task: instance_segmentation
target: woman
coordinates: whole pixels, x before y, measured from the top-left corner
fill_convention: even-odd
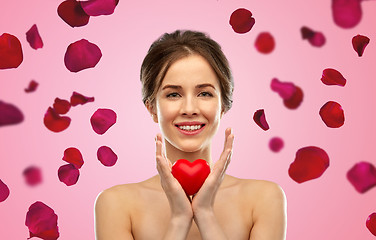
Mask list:
[[[139,183],[127,184],[115,186],[100,193],[96,201],[95,212],[96,240],[134,239],[139,240],[195,239],[214,240],[230,239],[235,240],[276,240],[285,239],[286,225],[286,207],[285,196],[281,188],[275,183],[257,180],[240,179],[224,174],[230,161],[234,137],[230,128],[226,129],[224,148],[219,160],[213,164],[211,156],[211,141],[218,128],[222,117],[232,106],[233,81],[227,60],[218,44],[203,33],[190,31],[177,31],[170,34],[166,34],[152,44],[141,68],[141,81],[143,85],[143,100],[154,121],[159,124],[162,134],[156,135],[156,160],[158,175]],[[187,196],[177,180],[171,175],[171,167],[179,159],[186,159],[191,162],[197,159],[204,159],[211,167],[211,172],[198,192],[193,196]]]

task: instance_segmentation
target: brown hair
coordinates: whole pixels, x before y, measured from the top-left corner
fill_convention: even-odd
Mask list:
[[[142,93],[144,105],[148,101],[152,106],[154,103],[156,94],[160,87],[167,71],[174,62],[184,57],[194,54],[199,54],[207,60],[215,72],[218,78],[221,91],[222,101],[222,111],[226,112],[232,107],[232,96],[234,84],[228,61],[221,49],[220,45],[205,34],[201,32],[185,30],[187,31],[178,30],[171,33],[166,33],[154,42],[149,49],[148,53],[145,57],[141,67],[140,79],[142,84]]]

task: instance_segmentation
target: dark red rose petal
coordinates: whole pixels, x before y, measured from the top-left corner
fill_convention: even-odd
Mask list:
[[[344,116],[344,112],[341,106],[341,105],[336,102],[332,101],[328,101],[327,103],[322,106],[319,112],[320,115],[323,121],[326,125],[327,126],[331,128],[337,128],[341,127],[344,123],[345,119]]]
[[[310,39],[314,37],[315,33],[313,30],[307,27],[303,26],[301,29],[302,38],[305,39]]]
[[[116,114],[113,110],[109,109],[99,109],[92,115],[91,119],[90,119],[93,130],[98,134],[104,134],[112,125],[116,123]]]
[[[81,153],[77,148],[71,147],[69,148],[68,148],[64,151],[64,155],[62,159],[67,162],[72,164],[75,168],[80,169],[84,163],[84,161]]]
[[[24,116],[20,109],[14,105],[7,103],[4,102],[0,100],[0,127],[3,126],[16,124],[20,123],[24,120]]]
[[[59,180],[69,186],[76,184],[78,180],[80,174],[78,169],[72,164],[68,164],[61,166],[58,170],[58,176]]]
[[[25,87],[25,92],[27,93],[34,92],[37,88],[39,84],[35,80],[31,80],[29,83],[28,87],[26,89]]]
[[[59,238],[59,233],[57,223],[58,216],[55,214],[54,210],[42,202],[38,201],[29,207],[29,209],[26,215],[25,225],[29,228],[30,238],[37,237],[46,240],[55,240]]]
[[[366,226],[371,233],[375,236],[376,236],[376,212],[375,212],[371,214],[370,214],[367,219],[366,224]]]
[[[324,84],[328,85],[332,85],[345,86],[346,82],[346,80],[340,72],[334,69],[328,68],[324,70],[323,71],[321,80]]]
[[[252,28],[255,23],[255,19],[252,17],[252,13],[248,10],[243,8],[239,8],[232,13],[230,17],[230,21],[229,22],[235,32],[241,34],[249,32]]]
[[[362,17],[361,1],[359,0],[332,0],[332,13],[335,24],[340,27],[345,28],[352,28],[356,26],[360,21]]]
[[[329,158],[327,154],[323,149],[313,146],[306,147],[299,149],[296,153],[295,161],[291,163],[288,171],[289,175],[292,179],[298,183],[301,183],[310,180],[315,179],[321,176],[329,166]]]
[[[71,103],[68,101],[63,99],[57,98],[55,98],[53,106],[53,108],[57,114],[65,114],[69,111],[71,107]]]
[[[81,5],[79,1],[73,0],[66,0],[60,4],[57,10],[58,14],[60,17],[62,19],[69,25],[72,27],[78,27],[83,26],[88,24],[90,16],[86,14]]]
[[[8,197],[10,193],[10,191],[7,185],[0,179],[0,202],[1,202],[5,201]]]
[[[74,72],[78,72],[85,69],[95,67],[97,63],[98,63],[102,56],[101,51],[98,46],[90,42],[85,39],[80,40],[75,42],[69,45],[65,54],[64,61],[65,65],[69,71]]]
[[[279,94],[282,98],[283,99],[290,99],[293,95],[296,90],[296,88],[294,84],[289,82],[282,82],[277,79],[278,78],[273,78],[271,82],[271,89]]]
[[[358,34],[352,38],[352,42],[353,48],[358,54],[359,58],[360,57],[362,56],[365,49],[368,44],[369,44],[370,40],[367,36],[360,35]]]
[[[22,63],[23,59],[23,54],[21,44],[17,37],[7,33],[3,33],[0,37],[0,69],[3,69],[16,68]]]
[[[44,116],[44,125],[50,130],[54,132],[60,132],[68,128],[70,124],[71,120],[69,117],[65,116],[62,117],[58,114],[57,114],[53,108],[49,107],[47,111]]]
[[[304,27],[301,28],[301,32],[302,36],[303,39],[307,39],[312,46],[319,47],[323,46],[325,44],[326,40],[325,36],[320,32],[314,31],[309,28],[304,26]]]
[[[86,13],[87,14],[91,16],[107,15],[111,15],[114,12],[115,8],[118,3],[118,0],[89,0],[87,1],[82,1],[80,2],[83,9]]]
[[[116,163],[118,158],[116,154],[112,151],[112,149],[106,146],[102,146],[98,149],[97,153],[97,157],[100,162],[105,166],[112,166]]]
[[[279,137],[272,137],[274,138],[270,139],[269,144],[269,148],[274,152],[278,152],[283,148],[284,144],[283,140]]]
[[[267,54],[272,52],[274,50],[275,46],[275,41],[273,36],[268,32],[261,32],[257,37],[255,42],[255,46],[257,50],[261,53]]]
[[[43,46],[43,42],[38,31],[36,24],[34,24],[29,30],[26,34],[26,38],[32,48],[35,49],[42,48]]]
[[[72,106],[75,106],[79,104],[83,105],[84,104],[88,102],[92,102],[94,101],[94,97],[87,97],[83,95],[76,92],[73,92],[73,93],[70,99],[70,102]]]
[[[376,170],[374,166],[370,163],[366,162],[360,162],[356,164],[347,172],[347,178],[354,187],[359,193],[364,193],[368,191],[370,189],[376,186]]]
[[[265,131],[269,129],[269,126],[266,120],[265,114],[264,113],[264,109],[259,109],[261,110],[257,110],[254,114],[253,119],[257,125],[261,127]]]
[[[41,169],[38,167],[34,166],[30,166],[23,171],[23,175],[27,184],[30,186],[35,186],[41,183],[42,181],[42,176]]]
[[[283,100],[285,106],[289,109],[295,109],[299,107],[303,100],[303,92],[301,88],[297,86],[295,86],[295,90],[293,94],[290,98],[286,99]]]

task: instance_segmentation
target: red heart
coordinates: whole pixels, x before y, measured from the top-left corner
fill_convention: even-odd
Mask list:
[[[208,164],[205,160],[201,159],[197,159],[194,161],[192,163],[185,159],[178,159],[172,167],[172,174],[178,181],[184,190],[188,195],[193,195],[198,192],[208,176],[210,172],[210,168]]]

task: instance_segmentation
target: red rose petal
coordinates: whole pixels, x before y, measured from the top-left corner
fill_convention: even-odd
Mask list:
[[[22,63],[23,59],[23,54],[21,44],[17,37],[7,33],[3,33],[0,37],[0,69],[3,69],[16,68]]]
[[[39,84],[35,80],[31,80],[29,83],[28,87],[24,89],[26,93],[34,92],[37,88]]]
[[[297,86],[295,86],[295,90],[293,94],[290,98],[284,100],[283,102],[285,106],[289,109],[295,109],[299,107],[303,100],[303,92],[301,88]]]
[[[43,46],[43,42],[38,31],[36,24],[34,24],[29,30],[26,34],[26,38],[32,48],[35,49],[42,48]]]
[[[362,56],[365,49],[368,44],[369,44],[370,40],[367,36],[360,35],[358,34],[352,38],[352,42],[353,48],[358,54],[359,58],[360,57]]]
[[[261,53],[267,54],[272,52],[274,50],[275,46],[275,41],[273,36],[268,32],[261,32],[257,37],[255,42],[255,46],[257,50]]]
[[[319,47],[323,46],[325,44],[326,40],[325,35],[324,37],[323,33],[314,31],[309,28],[304,26],[304,27],[301,28],[302,39],[308,39],[309,42],[312,46]]]
[[[59,180],[69,186],[76,184],[78,180],[80,174],[78,169],[72,164],[68,164],[61,166],[58,170],[58,176]]]
[[[296,88],[294,84],[289,82],[282,82],[277,79],[278,78],[273,78],[271,82],[271,89],[276,92],[284,99],[290,99],[293,95],[296,90]]]
[[[371,188],[376,186],[376,169],[371,163],[365,162],[360,162],[356,164],[347,172],[347,178],[354,187],[359,193],[363,193],[367,192]]]
[[[79,104],[83,105],[84,104],[88,102],[92,102],[94,101],[94,97],[87,97],[83,95],[76,92],[73,92],[73,93],[70,99],[70,102],[72,106],[75,106]]]
[[[255,23],[255,19],[252,17],[252,13],[248,10],[243,8],[239,8],[232,13],[230,17],[230,21],[229,22],[235,32],[241,34],[249,32],[252,28]]]
[[[69,45],[65,54],[64,61],[65,65],[69,71],[74,72],[78,72],[85,69],[95,67],[97,63],[98,63],[102,56],[101,51],[98,46],[90,42],[85,39],[80,40],[75,42]]]
[[[340,72],[334,69],[328,68],[324,70],[323,71],[321,80],[324,84],[328,85],[332,85],[345,86],[346,82],[346,80]]]
[[[298,183],[300,183],[320,177],[325,171],[329,166],[329,158],[327,154],[323,149],[314,146],[306,147],[299,149],[296,153],[295,161],[291,163],[289,168],[288,173],[291,178]]]
[[[99,109],[92,115],[91,119],[90,119],[93,130],[98,134],[104,134],[112,125],[116,123],[116,114],[113,110],[109,109]]]
[[[257,110],[254,114],[253,119],[257,125],[261,127],[265,131],[269,129],[269,126],[266,120],[265,114],[264,113],[264,109],[259,109],[261,110]]]
[[[118,158],[116,154],[112,151],[112,149],[106,146],[102,146],[98,149],[97,153],[97,157],[100,162],[105,166],[112,166],[116,163]]]
[[[360,4],[361,0],[332,0],[332,11],[333,19],[336,25],[343,28],[352,28],[356,26],[360,21],[362,17],[362,11],[361,6]]]
[[[35,186],[41,183],[42,182],[42,178],[41,169],[39,168],[34,166],[30,166],[23,171],[23,175],[27,184],[30,186]]]
[[[71,103],[68,101],[63,99],[57,98],[55,98],[53,106],[53,108],[57,114],[65,114],[69,111],[71,107]]]
[[[10,193],[10,191],[7,185],[0,179],[0,202],[1,202],[5,201],[8,197]]]
[[[87,1],[82,1],[80,2],[83,9],[88,15],[93,16],[106,15],[110,15],[113,13],[118,2],[118,0],[89,0]]]
[[[375,212],[371,214],[370,214],[367,219],[366,222],[366,226],[371,233],[375,236],[376,236],[376,212]]]
[[[270,139],[269,144],[269,148],[274,152],[278,152],[283,148],[284,144],[283,140],[279,137],[272,137],[274,138]]]
[[[75,168],[80,169],[84,163],[84,161],[81,153],[77,148],[71,147],[69,148],[68,148],[64,151],[64,155],[62,159],[67,162],[73,164]]]
[[[64,130],[69,127],[71,120],[69,117],[65,116],[62,117],[58,114],[57,114],[53,108],[49,107],[47,111],[44,116],[44,125],[50,130],[54,132],[60,132]]]
[[[24,116],[20,109],[14,105],[7,103],[4,102],[0,100],[0,126],[11,125],[20,123],[24,120]]]
[[[337,128],[341,127],[344,123],[345,119],[344,116],[344,112],[341,106],[341,105],[336,102],[332,101],[328,101],[327,103],[322,106],[319,112],[320,115],[323,121],[326,125],[327,126],[331,128]]]
[[[86,14],[81,5],[79,1],[73,0],[66,0],[60,4],[57,10],[58,14],[60,17],[62,19],[69,25],[72,27],[78,27],[83,26],[88,24],[90,16]]]
[[[29,209],[26,215],[25,225],[29,228],[30,238],[37,237],[46,240],[55,240],[59,238],[59,233],[57,223],[58,216],[55,214],[54,210],[45,204],[39,201],[37,201],[29,207]]]

